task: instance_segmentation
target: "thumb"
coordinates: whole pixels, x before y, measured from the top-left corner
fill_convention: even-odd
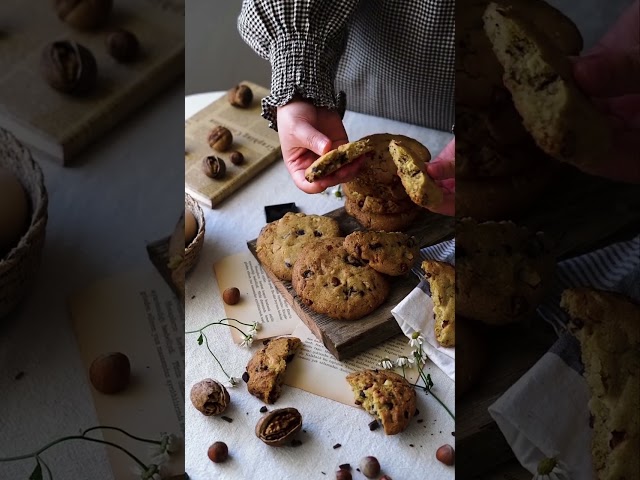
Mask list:
[[[581,89],[590,96],[603,97],[609,97],[640,93],[640,55],[637,51],[607,50],[601,50],[592,54],[574,59],[573,71],[576,80]]]
[[[322,155],[328,152],[331,148],[332,142],[328,137],[319,131],[310,124],[304,121],[303,121],[294,126],[293,135],[298,141],[301,147],[309,149],[318,155]]]

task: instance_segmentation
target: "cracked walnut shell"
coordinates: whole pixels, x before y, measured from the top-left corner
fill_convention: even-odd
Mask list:
[[[302,423],[302,417],[298,410],[294,408],[284,408],[274,410],[263,416],[258,422],[255,429],[255,435],[267,445],[277,447],[282,446],[290,440],[301,429]]]
[[[190,394],[191,401],[195,408],[206,416],[219,415],[225,411],[230,401],[229,395],[225,387],[218,382],[212,379],[205,379],[193,385]]]

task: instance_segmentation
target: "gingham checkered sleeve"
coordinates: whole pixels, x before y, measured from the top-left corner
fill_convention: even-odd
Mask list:
[[[262,114],[270,123],[270,127],[277,130],[276,107],[287,104],[296,94],[311,101],[317,106],[344,111],[345,99],[344,93],[335,91],[334,83],[340,58],[346,45],[347,22],[360,0],[336,2],[331,0],[298,0],[294,1],[272,0],[244,0],[238,23],[238,29],[243,39],[262,57],[270,61],[272,67],[271,94],[262,100]]]

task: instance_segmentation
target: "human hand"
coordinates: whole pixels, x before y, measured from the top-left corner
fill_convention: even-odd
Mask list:
[[[640,1],[636,0],[622,15],[614,25],[602,38],[595,47],[584,56],[573,59],[573,71],[576,82],[585,93],[591,97],[597,107],[609,118],[613,133],[612,143],[613,147],[608,161],[588,172],[593,174],[627,182],[640,183],[640,51],[638,47],[638,32],[640,28]]]
[[[433,212],[451,216],[455,216],[455,137],[450,143],[446,145],[439,155],[428,163],[426,169],[428,174],[441,188],[443,192],[443,202],[437,207],[431,209]]]
[[[359,159],[344,166],[335,172],[310,184],[305,178],[304,172],[318,157],[348,142],[347,135],[338,112],[324,108],[317,107],[310,103],[302,100],[294,99],[289,103],[277,109],[277,123],[283,158],[286,166],[296,186],[306,193],[319,193],[332,186],[351,180],[356,175],[364,158]]]

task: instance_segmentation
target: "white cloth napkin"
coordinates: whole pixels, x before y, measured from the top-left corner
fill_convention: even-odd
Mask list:
[[[425,352],[435,365],[455,382],[455,348],[448,348],[440,346],[435,338],[433,311],[433,301],[428,293],[428,285],[422,280],[420,284],[410,294],[391,311],[404,334],[410,339],[414,332],[420,332],[425,340],[422,346]],[[425,259],[431,259],[455,264],[455,243],[453,239],[421,250],[421,256]]]
[[[640,302],[640,235],[629,241],[617,243],[597,251],[561,262],[558,267],[552,293],[537,312],[560,333],[559,339],[541,359],[487,410],[498,425],[521,465],[534,474],[538,463],[543,457],[557,456],[564,464],[572,479],[591,480],[595,478],[591,462],[591,444],[592,430],[589,426],[588,400],[590,395],[587,384],[582,375],[583,367],[581,362],[579,342],[570,334],[566,332],[566,317],[559,307],[559,300],[562,290],[569,287],[586,286],[623,293]]]

